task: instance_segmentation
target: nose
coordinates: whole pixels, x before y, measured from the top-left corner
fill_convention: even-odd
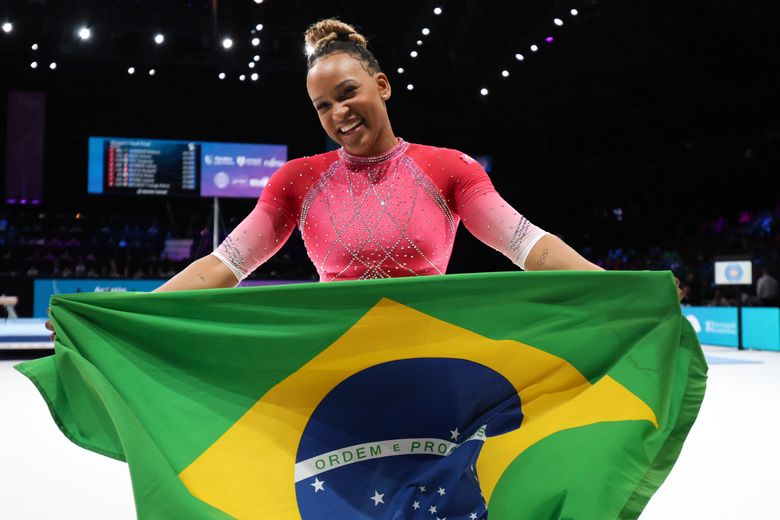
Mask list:
[[[349,113],[349,108],[345,104],[342,103],[335,105],[332,111],[333,119],[335,123],[339,123],[345,120]]]

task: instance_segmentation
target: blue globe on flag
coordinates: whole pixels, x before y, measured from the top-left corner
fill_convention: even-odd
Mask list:
[[[475,520],[487,517],[487,507],[481,492],[476,468],[478,456],[486,438],[520,428],[523,418],[520,400],[516,390],[506,378],[492,369],[471,361],[443,358],[418,358],[383,363],[364,370],[344,380],[325,397],[311,416],[299,444],[295,472],[297,503],[303,520],[342,518],[376,519],[381,518],[459,518]]]

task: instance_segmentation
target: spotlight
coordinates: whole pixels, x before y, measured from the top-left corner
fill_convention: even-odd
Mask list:
[[[78,37],[82,40],[87,40],[91,38],[91,30],[87,27],[81,27],[78,31]]]
[[[34,62],[31,62],[30,66],[32,69],[36,69],[38,67],[38,63],[36,61],[32,61]]]
[[[422,46],[423,45],[423,41],[421,40],[417,40],[417,42],[416,42],[418,46]]]
[[[224,72],[220,72],[218,76],[218,77],[220,80],[224,80],[226,76]]]
[[[51,70],[55,70],[57,67],[57,63],[55,62],[51,62],[49,66],[49,67]]]
[[[578,10],[576,9],[571,9],[570,14],[573,16],[577,16],[578,14]]]
[[[516,53],[515,56],[516,60],[521,61],[523,61],[525,59],[523,55],[519,53]]]
[[[412,58],[416,58],[418,55],[417,51],[412,51],[411,50],[410,55]]]
[[[163,43],[165,39],[163,34],[159,33],[155,35],[154,39],[155,43],[159,45]]]
[[[554,38],[551,36],[549,36],[545,38],[545,42],[548,43],[552,43],[554,42]]]
[[[255,67],[255,63],[253,62],[249,62],[248,66],[250,67],[248,68],[253,68]]]
[[[404,73],[404,69],[401,67],[400,66],[397,70],[397,71],[399,74],[403,74]]]
[[[260,4],[264,1],[262,0],[254,0],[254,3],[256,4]]]
[[[255,27],[256,30],[258,31],[262,31],[263,29],[263,24],[257,24]]]
[[[260,44],[260,39],[255,37],[251,41],[251,45],[256,47],[257,46]]]
[[[38,50],[39,47],[37,43],[33,43],[35,44],[32,44],[31,49],[34,51]]]
[[[148,72],[149,76],[154,76],[156,73],[155,69],[150,69]]]
[[[530,50],[533,52],[537,52],[538,50],[538,46],[534,44],[533,43],[530,47]]]
[[[258,73],[252,73],[250,77],[252,81],[257,81],[259,76]]]
[[[483,88],[480,90],[480,94],[483,96],[487,96],[488,94],[488,90],[487,88]]]
[[[239,76],[239,80],[241,81],[244,81],[246,77],[244,74],[242,74]]]
[[[426,36],[430,34],[430,32],[429,28],[423,28],[421,32],[422,32],[422,34]]]
[[[127,72],[128,74],[133,75],[135,72],[135,68],[133,67],[129,67],[127,70]]]
[[[3,32],[8,33],[10,33],[13,29],[13,24],[10,22],[5,22],[4,24],[3,22],[2,28]]]
[[[501,73],[502,76],[506,78],[507,77],[509,76],[509,71],[507,70],[503,70]]]
[[[222,45],[224,49],[228,49],[232,48],[233,44],[233,40],[230,38],[224,38],[222,41]]]
[[[560,27],[561,26],[564,24],[562,20],[559,18],[555,18],[553,21],[555,25]]]
[[[440,15],[442,13],[442,9],[439,7],[435,7],[433,11],[435,15]]]
[[[412,91],[414,89],[414,85],[410,83],[411,84],[407,84],[407,90]]]
[[[259,55],[254,55],[253,60],[254,61],[256,62],[259,61],[260,57]]]

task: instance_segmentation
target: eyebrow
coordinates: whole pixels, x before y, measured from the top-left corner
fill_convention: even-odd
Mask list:
[[[358,81],[352,78],[348,78],[348,79],[343,80],[336,85],[335,90],[339,90],[345,84],[352,81]],[[313,99],[312,102],[315,103],[319,100],[324,97],[324,94]]]

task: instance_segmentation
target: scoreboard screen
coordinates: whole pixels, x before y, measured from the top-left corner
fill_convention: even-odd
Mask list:
[[[288,148],[283,145],[250,144],[101,137],[89,137],[88,192],[95,194],[120,194],[150,196],[169,196],[257,198],[273,172],[286,162]]]

